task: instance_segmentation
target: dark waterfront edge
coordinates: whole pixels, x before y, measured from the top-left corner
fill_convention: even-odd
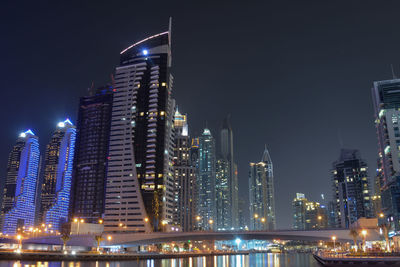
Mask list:
[[[249,255],[249,252],[226,252],[220,253],[216,252],[212,253],[194,253],[172,254],[106,254],[78,253],[74,255],[70,254],[54,253],[30,252],[17,253],[13,252],[0,252],[0,260],[15,260],[38,261],[105,261],[122,261],[157,259],[189,258],[190,257],[216,256],[233,255]]]

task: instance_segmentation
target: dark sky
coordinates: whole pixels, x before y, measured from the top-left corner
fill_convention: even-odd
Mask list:
[[[180,2],[160,1],[60,1],[1,1],[0,6],[0,85],[2,94],[0,107],[3,129],[0,133],[0,158],[1,174],[4,180],[8,154],[20,130],[31,128],[39,135],[42,145],[47,143],[57,122],[67,117],[76,122],[78,98],[85,94],[92,81],[98,86],[109,81],[109,76],[119,61],[119,52],[134,42],[153,34],[167,30],[169,16],[173,16],[173,74],[175,78],[174,94],[181,111],[188,114],[192,134],[199,134],[206,120],[215,136],[224,116],[231,112],[234,134],[236,159],[239,166],[240,196],[247,196],[248,161],[260,161],[265,143],[269,147],[275,170],[277,223],[279,228],[288,228],[291,224],[291,202],[296,192],[303,192],[311,199],[318,200],[321,193],[331,196],[330,170],[332,162],[338,158],[340,148],[339,135],[345,147],[359,149],[370,166],[370,175],[373,179],[377,149],[370,89],[373,81],[391,78],[390,63],[400,73],[399,1],[320,1],[240,1],[184,1]]]

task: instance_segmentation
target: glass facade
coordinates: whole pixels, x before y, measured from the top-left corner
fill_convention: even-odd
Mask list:
[[[81,218],[90,223],[97,223],[100,218],[104,216],[107,161],[109,144],[113,95],[113,86],[105,86],[97,89],[88,96],[80,98],[77,126],[77,136],[75,148],[73,179],[73,190],[71,208],[71,216]]]
[[[395,231],[400,231],[400,141],[400,79],[393,79],[374,82],[372,93],[375,115],[375,125],[377,130],[378,144],[378,166],[376,180],[376,190],[375,198],[381,199],[381,207],[375,203],[375,207],[380,208],[387,218]]]
[[[333,163],[332,177],[333,185],[333,199],[335,203],[336,227],[347,228],[353,223],[362,217],[370,218],[373,215],[372,210],[370,189],[368,175],[368,168],[366,162],[362,160],[358,150],[346,149],[342,149],[338,160]]]
[[[250,214],[250,230],[275,230],[275,215],[274,192],[274,182],[272,161],[266,147],[262,157],[262,161],[257,163],[250,163],[249,180],[249,192]]]
[[[216,167],[215,150],[215,140],[211,134],[210,130],[206,128],[203,133],[199,138],[199,154],[198,185],[198,212],[197,214],[198,218],[197,222],[198,224],[198,228],[202,230],[213,230],[215,221],[216,209],[215,200],[216,202],[215,182],[216,172],[215,165]]]

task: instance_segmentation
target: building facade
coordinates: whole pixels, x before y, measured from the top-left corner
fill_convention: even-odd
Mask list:
[[[364,217],[368,218],[372,216],[371,196],[368,175],[368,168],[366,162],[361,159],[360,153],[358,150],[348,149],[342,149],[338,160],[333,163],[332,177],[333,185],[333,199],[335,203],[336,227],[347,228],[359,218]]]
[[[215,188],[216,184],[215,182],[216,170],[215,168],[216,164],[216,156],[215,141],[209,129],[205,128],[202,135],[199,138],[199,154],[198,162],[199,160],[198,177],[198,210],[196,218],[198,229],[205,230],[214,230],[215,217],[216,213],[216,204],[215,206],[216,198]]]
[[[250,230],[275,230],[275,215],[274,192],[273,164],[266,146],[265,148],[261,162],[255,163],[250,163],[249,182],[249,192],[250,214]]]
[[[376,192],[380,195],[382,204],[381,209],[385,216],[390,222],[394,230],[400,231],[400,127],[399,123],[400,119],[400,79],[393,79],[391,80],[377,81],[373,83],[372,93],[375,115],[375,124],[377,132],[378,142],[378,169],[376,179]]]
[[[52,225],[51,229],[60,230],[62,225],[68,221],[68,216],[71,192],[72,180],[72,173],[74,153],[76,137],[76,128],[67,118],[66,120],[57,124],[57,127],[50,141],[46,147],[43,182],[41,186],[41,211],[42,219],[41,221],[47,225]]]
[[[173,147],[174,143],[173,132],[174,101],[171,96],[172,90],[172,77],[170,73],[171,61],[171,45],[170,30],[151,36],[132,45],[121,52],[120,64],[115,71],[115,81],[109,149],[109,155],[107,175],[105,214],[105,231],[119,232],[123,231],[128,232],[162,231],[165,225],[173,223],[174,203]]]
[[[113,92],[112,86],[107,86],[96,89],[88,96],[80,98],[77,126],[77,136],[75,148],[73,179],[73,190],[71,208],[71,217],[84,219],[87,223],[96,223],[104,214],[107,161],[109,145]]]
[[[293,224],[292,228],[295,230],[306,230],[325,229],[328,225],[328,215],[326,207],[317,202],[312,201],[308,201],[303,193],[297,193],[296,196],[292,202],[293,220]]]
[[[224,213],[224,223],[222,220],[219,228],[229,229],[238,227],[238,184],[237,167],[234,161],[233,137],[233,133],[230,121],[230,115],[223,120],[223,122],[220,134],[220,163],[224,165],[219,167],[227,168],[228,172],[221,171],[219,175],[219,180],[223,183],[225,179],[227,183],[227,190],[222,190],[217,194],[217,198],[219,197],[222,199],[216,201],[223,206],[217,207],[217,212],[219,212],[218,209],[222,209],[221,213]],[[224,172],[225,178],[221,177],[220,176]],[[221,185],[222,188],[225,185]]]
[[[175,218],[176,224],[181,226],[182,231],[191,231],[195,230],[196,221],[195,220],[197,209],[196,203],[197,201],[197,189],[196,170],[191,161],[191,141],[189,134],[187,120],[187,115],[181,114],[176,110],[174,118],[175,145],[174,150],[174,172],[176,189],[175,193],[176,211],[175,209],[176,219]]]
[[[5,184],[2,208],[3,228],[3,234],[15,234],[18,228],[34,226],[36,205],[35,205],[40,156],[38,137],[30,130],[29,130],[20,134],[16,144],[10,153],[8,162],[6,184]]]
[[[293,223],[292,228],[295,230],[305,230],[306,220],[306,215],[305,217],[306,211],[306,207],[307,199],[306,199],[304,194],[302,193],[296,193],[296,197],[292,202]]]
[[[216,203],[216,213],[215,217],[216,221],[216,230],[230,230],[231,228],[232,208],[229,197],[230,195],[229,181],[230,173],[230,164],[227,160],[223,159],[218,159],[216,162],[216,175],[215,179]]]

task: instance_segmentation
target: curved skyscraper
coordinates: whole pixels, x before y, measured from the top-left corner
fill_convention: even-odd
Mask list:
[[[275,213],[274,190],[273,164],[266,146],[261,161],[257,163],[250,163],[249,183],[250,211],[250,230],[275,230]]]
[[[40,156],[38,138],[31,130],[29,130],[20,134],[16,144],[10,154],[9,157],[6,182],[4,192],[2,209],[3,227],[3,233],[8,234],[16,234],[17,228],[24,227],[30,227],[34,226],[35,214],[35,199]]]
[[[62,224],[68,221],[68,215],[71,191],[73,161],[76,136],[76,128],[68,119],[58,123],[55,131],[49,143],[46,148],[45,159],[44,174],[41,193],[41,208],[42,222],[48,225],[52,224],[52,229],[56,230],[60,230]]]
[[[171,96],[172,92],[172,77],[170,73],[171,61],[171,39],[170,30],[146,38],[135,43],[122,51],[120,57],[120,64],[115,71],[115,83],[109,149],[105,211],[105,230],[110,232],[133,232],[162,231],[165,225],[173,223],[174,201],[173,152],[173,128],[174,102]]]

